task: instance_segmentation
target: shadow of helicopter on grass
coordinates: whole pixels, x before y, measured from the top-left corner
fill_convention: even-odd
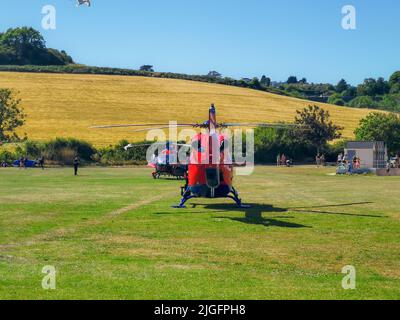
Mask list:
[[[282,216],[278,217],[268,218],[263,217],[263,213],[282,213],[287,212],[287,209],[271,206],[273,205],[249,204],[251,208],[241,208],[233,207],[227,204],[209,204],[203,205],[192,203],[191,206],[192,208],[196,208],[197,206],[217,212],[231,211],[232,212],[244,212],[245,216],[243,218],[237,217],[230,217],[224,216],[214,217],[217,219],[228,219],[237,222],[248,224],[257,225],[261,225],[265,227],[272,227],[297,228],[311,228],[304,225],[276,219],[290,219],[295,218],[290,216]]]
[[[251,208],[239,208],[227,203],[212,203],[208,204],[192,203],[187,206],[194,209],[199,208],[205,209],[204,213],[215,213],[238,212],[244,213],[244,217],[239,217],[219,216],[214,218],[219,219],[226,219],[247,224],[262,225],[268,227],[301,228],[311,228],[313,227],[287,221],[284,219],[293,219],[293,216],[276,216],[268,218],[263,216],[263,214],[270,213],[289,213],[312,214],[319,214],[336,215],[371,218],[388,218],[383,215],[364,214],[345,212],[340,212],[321,210],[312,210],[317,209],[355,206],[372,204],[374,202],[355,202],[353,203],[347,203],[330,205],[306,206],[291,207],[287,208],[274,207],[273,205],[255,204],[249,204]],[[172,214],[169,212],[161,212],[157,214]],[[202,212],[193,212],[197,214]]]
[[[373,202],[358,202],[354,203],[349,203],[330,205],[308,206],[300,207],[302,206],[296,207],[287,208],[287,211],[300,213],[319,214],[337,215],[352,216],[359,217],[380,218],[386,218],[387,216],[382,215],[364,214],[341,212],[340,212],[321,210],[311,210],[314,209],[320,209],[329,208],[344,207],[373,204]]]

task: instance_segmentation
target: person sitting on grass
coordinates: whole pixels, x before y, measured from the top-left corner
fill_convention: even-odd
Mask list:
[[[358,156],[356,159],[356,169],[360,169],[361,167],[361,160]]]

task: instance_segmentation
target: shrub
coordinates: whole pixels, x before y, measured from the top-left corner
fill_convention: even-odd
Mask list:
[[[72,159],[76,154],[83,160],[88,161],[92,161],[92,156],[96,153],[96,149],[88,142],[72,138],[57,138],[48,142],[44,143],[44,154],[46,158],[50,160],[64,162],[65,161],[70,162],[71,154],[73,153]]]
[[[4,162],[2,161],[9,163],[13,162],[17,158],[16,154],[10,151],[6,150],[0,150],[0,162]]]

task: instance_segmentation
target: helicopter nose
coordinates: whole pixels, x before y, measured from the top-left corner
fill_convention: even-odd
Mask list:
[[[217,188],[220,184],[220,173],[218,169],[216,168],[207,168],[206,171],[206,178],[207,186],[212,189],[213,189]]]

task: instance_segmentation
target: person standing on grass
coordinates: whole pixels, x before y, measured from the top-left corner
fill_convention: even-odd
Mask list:
[[[78,175],[78,171],[80,162],[78,155],[77,157],[76,155],[73,161],[74,171],[74,175],[76,176]]]
[[[24,168],[27,169],[28,167],[28,161],[29,161],[28,157],[25,157],[24,160]]]
[[[341,152],[338,156],[337,160],[337,164],[340,165],[343,161],[343,155]]]
[[[44,161],[44,156],[42,155],[39,159],[39,165],[42,170],[44,170],[44,165],[45,159]]]
[[[318,168],[320,167],[321,163],[321,157],[319,153],[316,155],[316,164]]]
[[[24,157],[21,157],[19,161],[19,168],[22,169],[24,167],[25,161]]]
[[[284,166],[286,165],[286,158],[285,154],[282,154],[281,159],[281,165]]]
[[[279,153],[277,156],[277,165],[279,168],[281,161],[281,156]]]
[[[323,153],[320,158],[321,166],[325,167],[325,156]]]

